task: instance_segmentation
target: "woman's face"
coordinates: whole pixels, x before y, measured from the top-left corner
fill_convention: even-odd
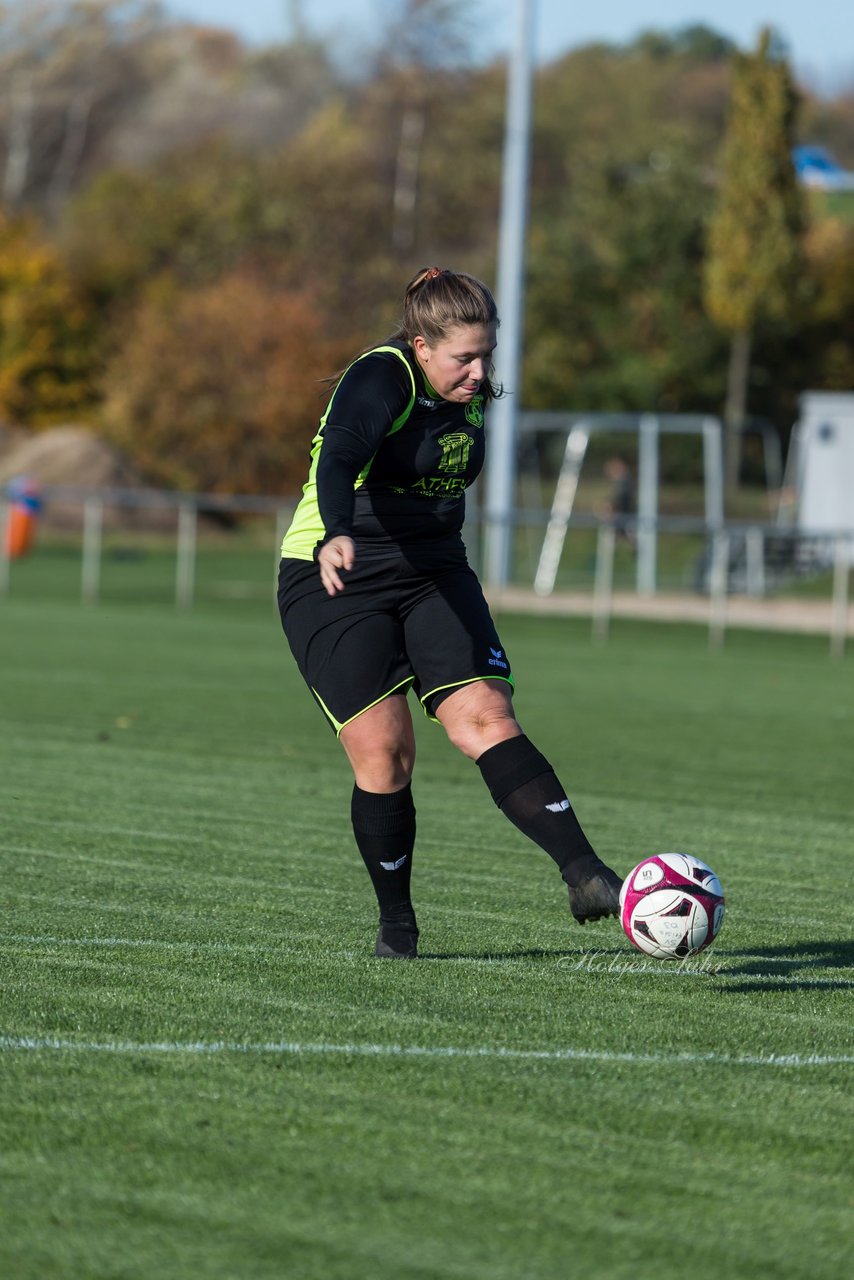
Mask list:
[[[496,324],[486,325],[463,325],[453,328],[443,340],[432,346],[420,335],[413,338],[413,349],[431,387],[445,400],[467,404],[479,393],[492,368],[492,357],[496,344]]]

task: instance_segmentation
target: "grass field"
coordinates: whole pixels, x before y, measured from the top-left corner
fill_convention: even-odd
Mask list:
[[[839,1280],[851,1274],[854,1209],[852,1142],[854,679],[850,664],[829,662],[825,640],[731,633],[725,650],[710,654],[703,629],[616,624],[608,646],[592,646],[587,624],[505,617],[500,628],[517,673],[519,718],[555,764],[595,845],[623,873],[648,852],[682,848],[711,862],[727,889],[728,916],[715,950],[679,967],[643,960],[612,920],[580,929],[569,917],[557,872],[494,809],[474,767],[453,754],[436,727],[420,721],[416,797],[420,831],[414,878],[424,957],[409,965],[372,959],[376,912],[348,827],[350,781],[343,757],[297,678],[268,601],[209,603],[183,617],[166,605],[115,602],[96,608],[15,593],[0,608],[0,979],[0,1274],[12,1280],[255,1280],[359,1280],[383,1276],[474,1280],[764,1278]]]

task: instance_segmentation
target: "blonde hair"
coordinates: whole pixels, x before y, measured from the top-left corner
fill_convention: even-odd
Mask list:
[[[410,343],[420,334],[431,346],[444,340],[453,328],[463,325],[487,325],[499,323],[496,303],[490,290],[478,279],[465,273],[431,267],[421,269],[406,287],[403,304],[403,317],[397,336]]]
[[[404,341],[411,345],[415,337],[420,335],[431,347],[448,338],[452,330],[460,326],[500,324],[496,303],[492,293],[482,281],[468,274],[435,267],[425,267],[420,270],[407,285],[404,296],[402,321],[391,339]],[[488,380],[483,389],[488,400],[502,394],[502,388]]]

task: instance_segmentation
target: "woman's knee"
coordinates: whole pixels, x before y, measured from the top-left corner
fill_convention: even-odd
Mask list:
[[[411,778],[415,760],[415,738],[409,711],[404,698],[389,698],[369,709],[342,729],[340,739],[353,769],[357,785],[364,790],[376,792],[389,792],[398,790],[407,785]]]
[[[446,698],[435,711],[453,745],[469,758],[476,759],[493,745],[523,733],[514,714],[509,687],[503,685],[494,685],[484,681],[462,687]]]

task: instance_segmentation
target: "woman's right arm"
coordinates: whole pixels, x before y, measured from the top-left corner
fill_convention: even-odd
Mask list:
[[[406,368],[397,355],[379,352],[367,355],[350,366],[336,388],[327,414],[316,475],[318,504],[326,535],[316,554],[324,587],[330,596],[345,588],[339,571],[351,569],[356,558],[353,528],[355,486],[359,476],[373,457],[397,417],[405,410],[411,395],[411,385]]]

